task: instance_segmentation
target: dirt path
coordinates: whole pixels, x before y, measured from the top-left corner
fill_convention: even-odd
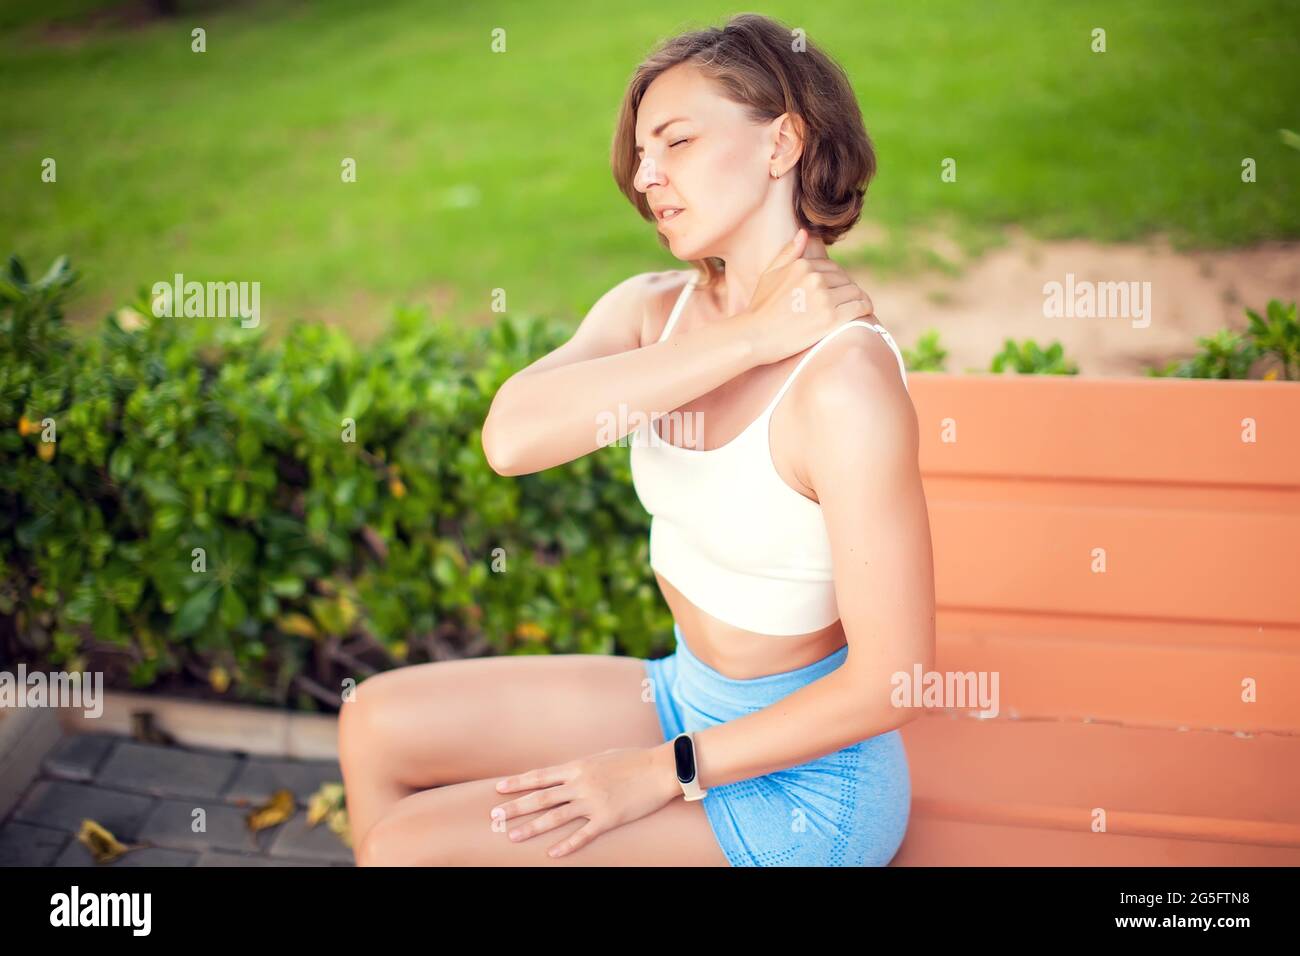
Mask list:
[[[963,274],[955,278],[936,272],[901,279],[875,278],[869,269],[855,270],[855,278],[872,297],[878,319],[904,348],[914,348],[919,335],[932,327],[940,332],[940,345],[948,350],[947,371],[957,373],[975,367],[985,371],[1006,338],[1034,338],[1042,347],[1059,340],[1082,374],[1097,376],[1144,375],[1144,367],[1196,352],[1196,338],[1226,327],[1245,329],[1247,305],[1262,314],[1269,299],[1300,300],[1300,242],[1273,242],[1254,247],[1220,251],[1178,252],[1162,240],[1131,244],[1104,245],[1085,240],[1037,241],[1015,228],[1007,232],[1008,244],[963,265]],[[1149,292],[1149,305],[1141,316],[1132,306],[1124,317],[1046,316],[1044,285],[1051,282],[1066,283],[1138,283],[1129,290]],[[868,226],[845,237],[835,248],[877,240]],[[952,243],[936,238],[933,246],[947,259],[962,262]]]

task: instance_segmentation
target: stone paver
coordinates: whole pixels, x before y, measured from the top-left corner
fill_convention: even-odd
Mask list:
[[[218,797],[239,769],[240,757],[141,743],[126,738],[118,742],[96,776],[96,784],[167,797]]]
[[[309,762],[268,758],[254,756],[244,761],[234,779],[223,795],[229,801],[243,800],[260,803],[268,799],[278,789],[289,789],[302,805],[325,783],[342,783],[341,771],[337,763],[332,761],[315,761]]]
[[[60,855],[53,865],[59,867],[96,867],[107,866],[112,867],[161,866],[165,867],[180,866],[194,866],[198,857],[198,853],[159,848],[139,848],[126,853],[110,863],[97,865],[88,849],[78,842],[74,840]]]
[[[78,734],[63,738],[45,758],[41,769],[44,774],[62,779],[86,782],[93,779],[97,770],[113,747],[114,739],[106,735]]]
[[[259,853],[265,850],[264,844],[270,843],[266,831],[261,832],[262,839],[248,829],[246,819],[248,810],[212,801],[204,801],[160,800],[141,828],[141,841],[159,846],[202,851],[208,848],[221,848],[240,852]],[[203,831],[195,832],[195,826],[201,821]],[[200,809],[204,812],[201,816],[194,812]]]
[[[318,867],[322,865],[319,860],[301,860],[235,853],[223,850],[216,849],[203,852],[195,866],[232,866],[236,867],[257,866],[299,866]]]
[[[354,857],[351,849],[343,844],[337,835],[333,833],[323,821],[314,827],[307,827],[305,814],[300,813],[279,827],[269,848],[270,855],[278,857],[307,858],[330,862],[352,861]]]
[[[68,833],[61,831],[12,820],[0,828],[0,867],[30,866],[39,867],[51,865],[70,838]]]
[[[62,739],[43,760],[38,778],[30,783],[8,818],[0,819],[0,866],[95,866],[91,853],[74,838],[84,818],[96,821],[124,843],[139,844],[109,866],[354,866],[353,852],[323,822],[314,828],[306,827],[306,801],[323,783],[343,781],[337,761],[276,759],[208,749],[146,744],[121,735],[77,734]],[[295,813],[288,821],[255,834],[247,829],[246,818],[252,807],[283,787],[295,794]],[[195,809],[204,810],[204,832],[194,833]]]
[[[140,827],[152,807],[153,801],[148,797],[108,790],[85,784],[53,780],[37,780],[14,812],[13,819],[74,833],[79,831],[83,819],[90,818],[113,833],[120,841],[134,841],[138,836]]]

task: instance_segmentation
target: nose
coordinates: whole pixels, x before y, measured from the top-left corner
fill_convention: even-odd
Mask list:
[[[643,157],[635,178],[636,187],[644,193],[652,185],[656,184],[663,185],[664,179],[656,161],[653,157]]]

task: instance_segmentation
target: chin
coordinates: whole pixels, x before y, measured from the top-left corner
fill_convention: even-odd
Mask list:
[[[704,258],[708,255],[703,249],[702,244],[693,241],[688,237],[678,236],[676,237],[666,237],[670,252],[681,261],[692,261]]]

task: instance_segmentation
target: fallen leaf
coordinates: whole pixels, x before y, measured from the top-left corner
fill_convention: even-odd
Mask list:
[[[286,821],[293,815],[295,807],[293,795],[289,789],[280,789],[273,794],[268,802],[258,807],[246,815],[246,819],[249,829],[255,833],[263,829],[278,825]]]
[[[341,808],[331,812],[327,821],[327,825],[331,831],[335,833],[346,846],[352,846],[348,816],[345,808]]]
[[[325,783],[308,799],[307,819],[308,825],[313,827],[326,818],[329,814],[345,805],[344,790],[342,783]]]
[[[88,818],[83,820],[76,839],[90,850],[96,864],[110,863],[123,855],[129,848],[117,840],[113,834],[97,822]]]

